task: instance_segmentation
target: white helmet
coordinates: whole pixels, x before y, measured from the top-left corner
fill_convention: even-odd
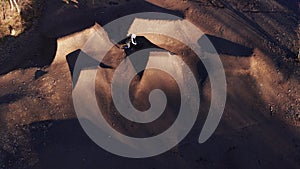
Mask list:
[[[132,44],[137,45],[136,38],[137,37],[136,34],[131,34],[131,40]]]

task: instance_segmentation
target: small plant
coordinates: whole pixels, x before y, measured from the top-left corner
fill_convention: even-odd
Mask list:
[[[19,6],[17,2],[17,0],[0,0],[3,2],[9,2],[11,9],[12,12],[16,7],[17,12],[20,13],[21,11]]]
[[[16,8],[18,13],[22,12],[21,11],[19,6],[16,0],[9,0],[11,8],[11,10],[15,10],[13,9]]]

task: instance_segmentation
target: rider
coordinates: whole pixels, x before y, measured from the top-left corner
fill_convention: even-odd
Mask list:
[[[131,34],[129,39],[129,37],[127,38],[123,47],[123,49],[129,49],[132,45],[136,46],[137,44],[136,37],[138,37],[134,34],[132,34]]]

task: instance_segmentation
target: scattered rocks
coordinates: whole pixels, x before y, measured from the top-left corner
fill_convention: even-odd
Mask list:
[[[269,109],[270,111],[270,115],[273,116],[276,114],[277,110],[277,106],[275,105],[270,105]]]

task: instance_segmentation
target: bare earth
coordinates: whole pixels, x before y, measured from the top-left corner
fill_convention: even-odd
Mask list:
[[[299,48],[299,3],[295,0],[242,1],[236,0],[211,1],[199,0],[154,0],[146,1],[134,0],[94,1],[64,2],[59,0],[45,1],[42,13],[30,28],[16,37],[6,36],[0,44],[0,169],[96,169],[100,168],[119,169],[205,169],[217,169],[264,168],[280,169],[284,168],[295,169],[300,168],[300,68],[298,56]],[[198,118],[191,132],[180,144],[164,154],[146,159],[132,159],[115,156],[97,146],[85,133],[81,127],[74,111],[72,99],[72,78],[71,73],[77,56],[90,36],[106,24],[122,16],[139,12],[163,12],[183,17],[193,23],[206,34],[220,55],[225,70],[227,83],[227,102],[221,122],[213,136],[206,142],[200,145],[197,141],[210,105],[210,82],[202,63],[186,46],[175,40],[154,35],[144,35],[148,40],[143,39],[146,47],[157,47],[175,54],[191,68],[199,83],[201,102]],[[167,129],[175,121],[180,104],[179,90],[174,79],[162,71],[154,70],[146,70],[141,78],[137,76],[132,81],[130,91],[131,100],[137,109],[142,110],[149,108],[148,96],[152,89],[158,88],[163,89],[170,100],[164,113],[160,118],[152,123],[143,125],[130,122],[117,112],[112,102],[110,91],[110,84],[116,68],[126,56],[124,50],[114,47],[107,54],[97,71],[96,90],[97,100],[104,113],[106,120],[117,130],[130,136],[147,137],[158,134]]]

